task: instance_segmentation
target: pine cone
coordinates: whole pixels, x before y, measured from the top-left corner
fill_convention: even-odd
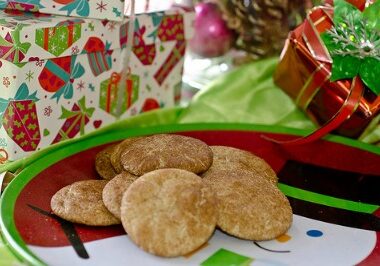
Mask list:
[[[225,15],[225,18],[230,28],[236,31],[239,36],[235,45],[237,49],[245,51],[249,53],[252,59],[264,58],[272,55],[279,54],[283,47],[291,26],[294,24],[293,20],[294,13],[298,14],[299,10],[305,11],[305,3],[310,2],[309,0],[252,0],[248,1],[242,0],[211,0],[219,4]]]

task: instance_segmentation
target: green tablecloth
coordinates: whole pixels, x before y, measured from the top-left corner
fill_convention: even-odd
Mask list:
[[[164,110],[143,114],[115,124],[109,127],[88,135],[84,138],[97,134],[118,128],[131,128],[160,125],[179,123],[217,123],[221,122],[232,123],[249,123],[269,125],[275,125],[292,128],[297,128],[311,131],[316,128],[309,119],[294,104],[290,98],[273,84],[272,75],[277,63],[277,59],[269,59],[249,64],[219,78],[208,87],[195,96],[188,107],[184,108],[176,108]],[[48,152],[51,149],[58,149],[72,140],[52,147],[35,155],[20,161],[0,167],[0,172],[8,170],[14,170],[30,163],[42,153]],[[16,265],[20,264],[14,256],[2,245],[0,240],[0,266]],[[374,128],[374,131],[365,138],[369,141],[372,139],[380,138],[380,128]]]

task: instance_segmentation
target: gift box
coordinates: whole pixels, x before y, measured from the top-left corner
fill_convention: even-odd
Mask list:
[[[90,18],[105,19],[116,21],[122,21],[124,16],[124,1],[116,0],[100,0],[102,1],[94,0],[0,0],[0,8],[31,12],[39,12],[47,14],[54,14],[67,16],[88,17]]]
[[[274,77],[275,83],[291,96],[296,101],[297,105],[308,113],[313,120],[322,127],[314,134],[321,136],[330,132],[334,132],[346,136],[356,138],[374,127],[378,120],[380,104],[380,83],[378,77],[380,73],[380,20],[378,16],[380,12],[380,1],[348,0],[329,1],[323,6],[316,7],[310,13],[304,23],[290,33],[279,64]]]
[[[90,19],[74,19],[66,17],[36,13],[26,13],[19,11],[0,11],[0,81],[2,85],[0,92],[0,150],[5,151],[5,157],[9,161],[17,160],[45,147],[69,139],[76,138],[121,119],[153,109],[174,106],[178,96],[177,89],[182,80],[182,75],[186,41],[193,33],[192,26],[194,18],[193,12],[180,9],[136,15],[134,22],[126,18],[123,22],[105,21]],[[128,32],[135,32],[132,41],[128,43]],[[126,54],[130,54],[127,67],[124,61]],[[124,76],[122,70],[126,69]]]

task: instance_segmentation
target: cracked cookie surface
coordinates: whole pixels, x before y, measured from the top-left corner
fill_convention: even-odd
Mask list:
[[[242,239],[260,241],[273,239],[287,232],[292,223],[292,209],[288,200],[284,194],[274,185],[269,181],[258,176],[253,176],[251,172],[244,170],[228,170],[224,169],[210,172],[203,178],[204,182],[210,185],[215,192],[217,197],[219,214],[217,226],[227,233]]]
[[[188,254],[204,244],[210,237],[214,231],[217,219],[217,206],[215,195],[210,186],[204,183],[201,178],[190,172],[177,169],[163,169],[148,173],[140,178],[132,184],[124,195],[122,200],[121,215],[122,224],[131,239],[140,247],[146,251],[153,254],[166,257],[174,257]]]
[[[213,155],[209,146],[205,143],[197,139],[179,135],[161,134],[147,137],[134,142],[129,145],[124,150],[121,155],[121,162],[125,170],[135,175],[140,176],[154,170],[168,168],[174,168],[186,170],[197,174],[207,171],[212,163]]]
[[[121,155],[128,146],[137,141],[144,138],[145,137],[133,137],[126,139],[121,142],[115,146],[111,155],[110,158],[111,163],[115,170],[118,174],[123,172],[124,170],[123,166],[121,162]]]
[[[113,215],[119,219],[122,217],[120,212],[121,206],[121,201],[124,194],[131,184],[139,178],[127,172],[123,172],[118,175],[107,184],[104,189],[102,195],[104,203],[106,207]]]
[[[276,184],[278,183],[278,178],[275,172],[269,164],[263,159],[247,151],[231,147],[221,146],[211,146],[210,148],[212,149],[214,157],[213,161],[213,165],[211,166],[210,171],[219,170],[229,169],[246,170],[253,173],[256,176],[260,176],[265,179],[269,180],[271,183]]]
[[[110,159],[111,155],[114,151],[115,145],[111,145],[113,146],[109,146],[103,150],[98,153],[95,158],[95,167],[97,172],[102,178],[106,180],[110,180],[113,178],[117,175],[116,171],[111,163]]]
[[[65,220],[76,223],[92,226],[104,226],[120,224],[120,221],[109,212],[105,206],[102,199],[102,192],[108,181],[104,180],[87,180],[77,182],[63,188],[54,195],[51,200],[51,207],[53,212],[58,216]]]

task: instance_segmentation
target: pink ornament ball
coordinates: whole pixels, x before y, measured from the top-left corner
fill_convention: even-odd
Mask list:
[[[192,51],[196,54],[203,57],[217,57],[223,55],[230,50],[233,44],[234,38],[234,33],[228,28],[226,23],[223,19],[222,14],[219,8],[216,4],[212,3],[200,3],[195,6],[196,15],[195,24],[195,34],[194,38],[190,42],[190,47]]]

